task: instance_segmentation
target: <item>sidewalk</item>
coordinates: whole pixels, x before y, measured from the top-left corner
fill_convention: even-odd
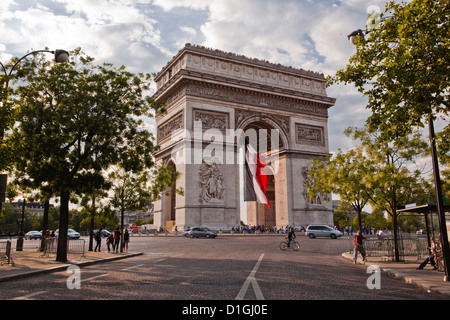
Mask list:
[[[55,261],[56,258],[54,254],[43,256],[43,252],[29,251],[13,251],[11,254],[12,259],[11,264],[8,265],[6,261],[0,266],[0,282],[46,273],[66,270],[68,266],[75,264],[81,267],[104,262],[128,258],[133,256],[142,255],[142,253],[118,253],[98,252],[89,251],[85,252],[85,256],[78,254],[68,254],[68,261],[64,263]]]
[[[410,284],[416,285],[430,291],[435,291],[448,296],[450,300],[450,281],[444,281],[445,272],[434,271],[429,263],[423,270],[417,270],[417,268],[423,260],[419,261],[414,257],[406,257],[404,262],[385,261],[385,259],[374,257],[368,257],[367,262],[362,262],[360,254],[358,256],[357,264],[362,264],[367,266],[374,265],[378,266],[384,272],[396,278],[399,278]],[[349,260],[353,263],[353,253],[345,252],[341,256]]]

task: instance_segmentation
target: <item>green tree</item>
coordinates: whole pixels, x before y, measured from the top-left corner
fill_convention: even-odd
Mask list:
[[[414,202],[427,201],[427,184],[422,177],[422,173],[419,167],[415,168],[417,162],[425,152],[427,145],[417,132],[405,138],[400,138],[393,142],[386,142],[378,135],[366,129],[350,128],[345,131],[346,136],[353,136],[353,140],[360,140],[360,145],[355,148],[344,153],[340,152],[326,163],[314,160],[315,166],[309,173],[313,178],[314,183],[309,187],[312,192],[332,192],[338,194],[341,198],[341,203],[349,203],[358,214],[359,228],[361,229],[363,222],[362,209],[366,204],[370,204],[374,210],[385,211],[392,217],[395,246],[395,258],[399,261],[399,255],[397,243],[397,210],[399,206]]]
[[[80,203],[83,208],[81,212],[80,231],[81,229],[81,225],[86,225],[86,222],[89,221],[89,228],[87,228],[89,231],[89,241],[88,250],[93,252],[94,229],[98,229],[104,226],[99,223],[100,219],[98,220],[99,212],[103,212],[104,205],[98,201],[107,196],[107,192],[103,190],[99,189],[93,189],[89,192],[84,194],[81,199]]]
[[[374,210],[371,214],[367,216],[366,221],[365,220],[366,225],[374,228],[378,230],[382,229],[388,226],[388,222],[386,218],[384,216],[384,212],[379,210]]]
[[[333,216],[333,221],[334,225],[339,226],[342,228],[351,224],[351,220],[349,215],[345,212],[335,212]]]
[[[19,73],[27,84],[15,90],[18,97],[16,101],[21,110],[18,140],[22,141],[23,146],[18,153],[18,170],[36,186],[43,186],[60,196],[60,216],[59,225],[60,233],[56,261],[67,261],[67,232],[69,221],[69,200],[71,193],[81,194],[86,193],[85,186],[101,188],[107,183],[100,170],[121,162],[125,158],[133,159],[130,166],[152,165],[155,148],[151,134],[147,131],[141,130],[142,124],[141,116],[149,116],[153,106],[153,100],[145,95],[150,85],[150,74],[133,74],[125,70],[125,67],[115,68],[110,64],[94,65],[93,58],[87,56],[78,49],[71,53],[71,63],[52,65],[45,61],[42,56],[38,55],[22,64]],[[134,151],[140,152],[138,156]]]
[[[339,210],[344,211],[350,208],[357,212],[359,230],[362,230],[362,219],[361,214],[364,207],[369,203],[369,191],[364,182],[364,177],[368,174],[367,170],[370,164],[365,163],[369,160],[364,156],[362,148],[355,148],[344,153],[340,149],[335,157],[327,162],[314,159],[312,169],[309,173],[311,183],[308,187],[310,193],[313,194],[320,192],[327,194],[333,193],[338,195],[341,198]]]
[[[110,200],[110,205],[121,213],[121,230],[124,230],[124,215],[125,211],[145,210],[152,201],[148,185],[149,179],[148,171],[143,171],[136,173],[128,172],[121,168],[110,173],[110,178],[113,183],[112,190],[113,194]],[[121,232],[120,251],[121,253],[123,250],[123,232]]]
[[[392,142],[387,142],[375,133],[371,133],[366,129],[348,128],[346,134],[353,135],[354,140],[360,140],[365,155],[370,161],[366,162],[366,166],[367,173],[364,178],[364,182],[366,190],[370,190],[369,194],[369,202],[374,210],[386,211],[392,218],[392,224],[395,246],[395,260],[399,261],[399,254],[397,242],[398,236],[398,227],[397,223],[398,213],[397,211],[399,207],[408,203],[425,201],[428,196],[428,185],[423,177],[423,173],[417,163],[425,153],[427,149],[427,143],[421,139],[420,134],[416,132],[410,136],[404,137],[400,137],[396,140]]]
[[[15,107],[14,103],[8,98],[12,90],[8,85],[10,76],[9,78],[6,74],[1,74],[0,77],[0,173],[6,170],[10,170],[14,163],[13,156],[20,142],[12,138],[13,132],[17,129],[14,127],[18,114],[19,109]],[[6,65],[4,70],[6,73],[6,68],[11,68],[13,64],[18,59],[15,59],[10,65]]]
[[[450,108],[449,96],[450,92],[450,6],[448,0],[414,0],[407,2],[390,1],[386,5],[386,13],[376,20],[367,37],[358,37],[356,41],[356,53],[351,57],[347,66],[328,79],[329,86],[335,83],[353,83],[368,99],[368,107],[372,112],[368,120],[369,127],[382,133],[388,141],[412,133],[415,128],[424,126],[431,120],[443,117],[448,119]],[[449,151],[449,140],[441,139],[438,148],[444,153]],[[450,127],[448,123],[441,137],[450,137]]]
[[[15,208],[9,203],[5,203],[4,207],[2,211],[0,211],[0,232],[3,233],[18,233],[19,229],[19,224],[18,222],[21,216],[21,215],[17,209]]]

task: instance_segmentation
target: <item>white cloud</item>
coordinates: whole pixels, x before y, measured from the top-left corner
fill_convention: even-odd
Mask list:
[[[180,7],[184,7],[189,8],[195,10],[203,10],[207,8],[210,4],[213,1],[207,0],[155,0],[151,2],[153,3],[151,4],[162,7],[165,11],[169,11],[174,9],[175,8]]]
[[[46,47],[53,49],[61,48],[69,50],[78,47],[100,62],[106,61],[118,65],[124,65],[132,72],[157,72],[188,42],[285,65],[331,74],[344,66],[355,49],[347,42],[346,34],[365,25],[368,6],[373,5],[384,6],[384,0],[311,0],[307,1],[289,0],[122,0],[53,0],[23,1],[3,0],[0,4],[0,61],[5,62],[13,56],[21,56],[32,49],[37,50]],[[328,95],[337,98],[336,105],[330,109],[329,125],[331,152],[341,146],[342,130],[351,125],[362,125],[367,115],[364,98],[350,86],[328,88]]]

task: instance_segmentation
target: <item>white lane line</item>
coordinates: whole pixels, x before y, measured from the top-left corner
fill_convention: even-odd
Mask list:
[[[102,277],[108,276],[110,274],[103,274],[95,276],[89,278],[83,279],[81,279],[81,282],[92,280]]]
[[[165,260],[168,258],[164,258],[156,260],[153,262],[157,263],[155,262],[160,262]]]
[[[31,293],[27,295],[22,296],[13,298],[9,300],[25,300],[32,297],[49,292],[47,291],[38,291],[40,292]]]
[[[255,275],[261,263],[264,256],[264,254],[262,254],[258,260],[255,266],[250,274],[247,278],[242,287],[240,291],[236,297],[235,300],[243,300],[250,284],[251,283],[256,296],[257,300],[265,300],[264,297],[256,280]]]
[[[124,269],[120,269],[121,271],[125,271],[141,267],[142,266],[144,266],[144,264],[140,264],[138,265],[137,265],[125,268]]]

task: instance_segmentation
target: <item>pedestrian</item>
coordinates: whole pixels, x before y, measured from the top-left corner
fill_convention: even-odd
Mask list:
[[[118,226],[114,233],[114,241],[113,252],[118,252],[119,247],[120,243],[120,239],[121,235],[120,229]]]
[[[122,249],[126,252],[128,252],[129,235],[128,229],[126,229],[124,235],[124,242],[123,246],[125,247]]]
[[[113,233],[110,233],[106,240],[107,248],[108,248],[108,252],[110,252],[110,249],[112,245],[112,247],[114,252],[114,238]]]
[[[355,265],[356,264],[358,252],[361,253],[362,257],[363,257],[363,261],[366,261],[366,254],[365,250],[363,246],[363,239],[367,239],[366,238],[361,232],[361,230],[358,230],[357,234],[354,237],[354,255],[353,260]]]
[[[436,242],[434,237],[432,237],[430,238],[431,244],[431,249],[430,247],[431,253],[422,263],[421,263],[419,267],[418,267],[415,269],[421,270],[429,263],[433,266],[433,270],[437,270],[437,266],[434,259],[436,254]]]
[[[98,232],[95,234],[96,246],[94,250],[96,252],[98,247],[98,251],[101,252],[101,246],[102,230],[104,229],[100,228]]]

